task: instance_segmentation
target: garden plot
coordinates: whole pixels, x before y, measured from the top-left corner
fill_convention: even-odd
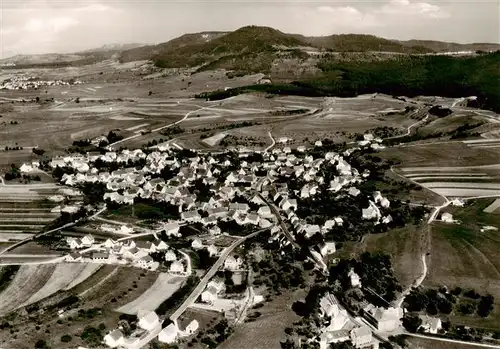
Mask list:
[[[165,273],[161,273],[152,286],[148,289],[138,298],[131,302],[117,309],[118,312],[120,312],[132,315],[136,315],[139,310],[155,310],[162,302],[170,297],[175,291],[179,289],[185,278],[183,277],[175,276]]]
[[[86,267],[86,265],[82,263],[76,263],[72,264],[57,264],[50,278],[46,282],[36,293],[32,294],[28,300],[21,305],[24,306],[37,302],[48,297],[71,284],[73,280],[79,276],[83,272]]]
[[[215,135],[211,137],[205,139],[202,141],[210,146],[214,146],[217,144],[227,136],[227,134],[223,132],[220,133]]]
[[[55,265],[49,264],[45,264],[41,265],[22,265],[14,278],[7,288],[0,294],[0,315],[4,315],[19,307],[29,299],[34,294],[44,286],[51,277],[56,267]]]

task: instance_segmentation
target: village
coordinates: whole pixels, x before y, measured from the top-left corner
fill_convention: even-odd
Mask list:
[[[169,246],[169,239],[184,239],[180,230],[187,226],[195,226],[203,231],[203,235],[185,238],[193,251],[204,250],[220,263],[207,272],[198,293],[194,291],[186,306],[231,313],[236,321],[242,321],[248,308],[264,301],[264,297],[255,293],[249,286],[239,300],[224,298],[225,281],[209,275],[213,268],[214,274],[219,268],[230,271],[245,270],[245,260],[232,253],[233,245],[223,248],[214,245],[213,240],[225,236],[239,237],[238,231],[271,231],[272,240],[278,241],[282,249],[297,247],[297,240],[311,242],[309,246],[310,259],[320,273],[328,273],[329,256],[336,251],[335,242],[324,238],[330,230],[349,224],[348,218],[333,214],[319,222],[311,223],[297,214],[300,200],[312,199],[324,191],[340,199],[347,197],[355,199],[364,196],[367,203],[357,220],[371,222],[374,226],[391,224],[393,219],[390,213],[391,202],[378,191],[363,193],[357,187],[371,175],[369,170],[360,171],[351,166],[347,160],[353,153],[368,150],[372,152],[383,147],[380,140],[367,133],[363,139],[341,153],[325,149],[321,141],[317,141],[313,149],[300,146],[293,149],[286,144],[291,140],[286,138],[277,140],[281,147],[259,152],[218,153],[214,154],[179,149],[168,144],[161,144],[153,149],[108,151],[100,153],[74,154],[54,158],[46,165],[63,186],[74,188],[74,192],[96,190],[104,209],[143,202],[160,205],[169,212],[171,219],[157,220],[148,228],[125,224],[113,224],[90,221],[94,229],[111,234],[115,237],[97,240],[90,234],[80,237],[66,237],[65,242],[71,251],[62,259],[68,263],[91,263],[124,265],[151,270],[162,270],[167,274],[187,277],[194,274],[190,255],[173,246]],[[318,312],[325,321],[319,336],[320,348],[328,348],[329,344],[350,340],[358,348],[377,348],[382,334],[401,331],[402,308],[398,306],[386,309],[367,303],[363,311],[363,318],[351,316],[332,294],[327,293],[321,300]],[[114,329],[103,338],[108,347],[138,348],[154,338],[163,343],[173,343],[196,332],[199,324],[195,320],[182,330],[177,322],[178,313],[164,329],[165,319],[153,310],[142,310],[137,313],[139,330],[126,336],[121,328]],[[349,274],[352,288],[362,288],[360,278],[352,269]],[[21,170],[29,173],[38,171],[41,165],[37,162],[21,165]],[[71,215],[81,209],[78,204],[59,209]],[[327,182],[322,171],[325,165],[336,172]],[[238,228],[234,231],[224,231],[228,224]],[[145,236],[151,237],[148,242],[136,238]],[[435,333],[437,327],[433,324],[428,330]]]

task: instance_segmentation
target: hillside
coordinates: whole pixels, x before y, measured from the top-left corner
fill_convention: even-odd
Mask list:
[[[410,40],[406,41],[400,41],[401,44],[406,47],[412,47],[419,46],[438,53],[446,52],[475,51],[495,51],[500,50],[500,44],[484,43],[461,44],[457,43],[426,40]]]
[[[367,52],[371,51],[382,52],[405,53],[410,53],[415,54],[433,52],[433,50],[418,43],[412,44],[405,44],[392,40],[377,37],[372,35],[350,34],[344,34],[340,35],[335,35],[319,37],[304,37],[303,40],[313,46],[337,52]]]

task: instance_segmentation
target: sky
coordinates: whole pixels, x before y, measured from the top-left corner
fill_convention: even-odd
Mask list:
[[[164,42],[186,33],[205,31],[230,31],[248,25],[270,26],[285,32],[314,36],[348,33],[371,34],[386,38],[399,40],[418,39],[449,41],[462,43],[483,42],[500,43],[500,0],[363,0],[341,1],[279,0],[272,1],[256,0],[251,1],[233,0],[94,0],[0,0],[0,59],[18,54],[53,53],[67,53],[117,43],[157,43]]]

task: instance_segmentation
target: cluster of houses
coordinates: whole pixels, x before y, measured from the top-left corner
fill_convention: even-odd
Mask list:
[[[114,329],[104,336],[104,342],[108,347],[115,348],[138,348],[142,347],[142,340],[150,334],[153,333],[158,333],[158,340],[163,343],[171,344],[180,338],[188,337],[195,333],[199,328],[199,324],[197,320],[193,320],[187,324],[182,331],[177,323],[172,323],[161,330],[162,322],[159,316],[153,311],[148,311],[140,310],[137,315],[137,329],[128,335],[124,334],[123,328]]]
[[[152,270],[156,270],[160,264],[151,257],[151,253],[160,252],[164,252],[165,260],[170,263],[169,268],[169,272],[176,275],[183,275],[190,274],[187,261],[184,260],[181,255],[167,245],[163,240],[147,241],[135,241],[131,239],[124,239],[120,241],[109,239],[102,243],[96,243],[92,235],[89,234],[81,238],[67,237],[66,242],[73,251],[65,256],[65,262],[72,262],[102,263],[113,264],[128,264],[137,267]],[[125,227],[120,230],[129,230]]]
[[[14,76],[14,77],[4,80],[0,84],[0,89],[7,90],[20,90],[37,89],[46,86],[68,86],[72,84],[80,84],[84,83],[78,80],[70,83],[66,81],[60,80],[39,80],[38,78],[30,76]]]

